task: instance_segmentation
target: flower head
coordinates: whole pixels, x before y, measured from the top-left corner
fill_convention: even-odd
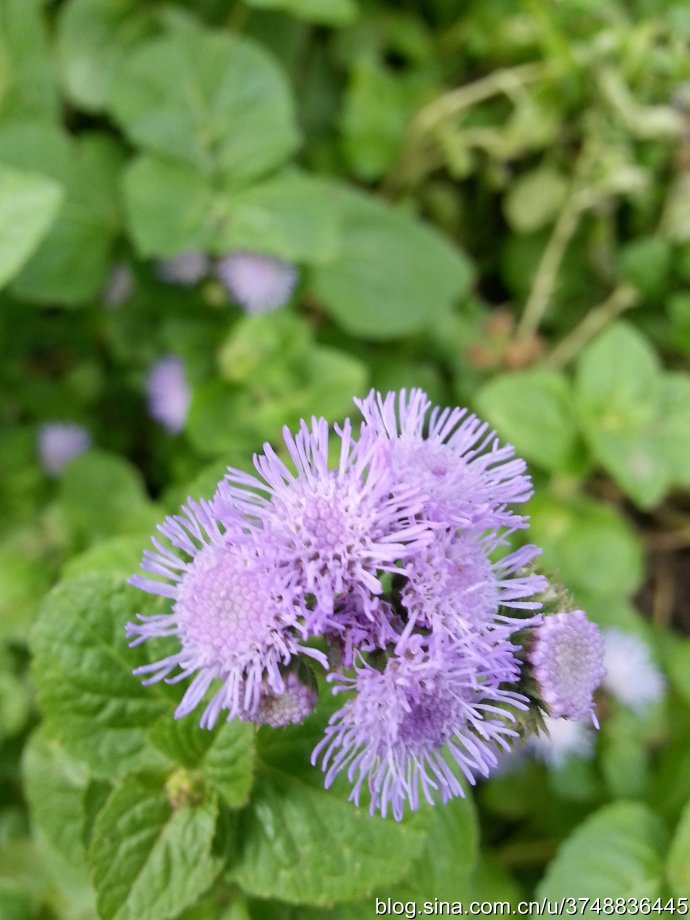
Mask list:
[[[496,562],[491,562],[491,553],[501,541],[493,536],[481,538],[471,533],[457,534],[451,529],[435,535],[432,543],[419,550],[405,567],[406,580],[401,590],[401,602],[408,615],[408,631],[415,627],[444,630],[452,634],[469,631],[483,631],[499,623],[511,623],[517,628],[535,624],[534,618],[511,616],[499,612],[499,607],[535,610],[540,606],[538,601],[528,600],[545,587],[546,581],[543,577],[522,571],[541,551],[535,546],[526,546]]]
[[[155,270],[158,277],[166,283],[192,287],[198,283],[207,275],[209,268],[209,260],[205,252],[190,250],[167,259],[156,261]]]
[[[515,681],[520,669],[508,640],[467,635],[460,640],[427,643],[419,637],[408,644],[403,655],[390,657],[382,670],[361,660],[352,678],[336,675],[341,690],[355,690],[355,695],[331,718],[323,739],[313,751],[312,763],[320,759],[328,787],[342,770],[353,784],[351,799],[358,803],[365,781],[371,796],[370,811],[385,814],[390,809],[398,821],[402,816],[406,801],[413,810],[419,806],[420,794],[430,803],[464,795],[461,777],[473,784],[478,776],[487,776],[497,763],[496,748],[509,749],[509,741],[518,735],[511,725],[515,718],[513,708],[526,709],[525,697],[500,685]]]
[[[317,689],[315,683],[303,681],[295,672],[291,671],[284,676],[284,686],[282,691],[278,693],[270,689],[264,689],[261,694],[258,707],[255,713],[248,714],[249,720],[259,724],[264,724],[276,728],[303,722],[311,713],[316,706],[317,698]]]
[[[587,618],[583,611],[576,610],[547,616],[535,630],[529,657],[533,677],[537,684],[540,696],[550,716],[557,719],[561,717],[578,720],[593,711],[593,694],[605,674],[603,659],[604,652],[602,639],[598,627]]]
[[[249,313],[261,313],[271,311],[284,305],[288,301],[297,280],[297,271],[294,265],[277,258],[248,252],[236,252],[226,256],[217,262],[216,269],[217,275],[233,299]]]
[[[134,646],[154,637],[176,637],[180,649],[159,661],[139,667],[134,674],[147,675],[146,684],[165,679],[172,684],[194,676],[176,712],[177,718],[188,714],[198,705],[214,681],[222,681],[200,718],[202,727],[213,727],[221,711],[226,711],[228,720],[237,716],[252,717],[259,709],[263,693],[283,694],[287,689],[282,670],[300,651],[325,663],[324,655],[299,645],[304,632],[294,600],[294,591],[285,581],[279,568],[261,551],[248,523],[238,509],[234,519],[221,527],[208,504],[189,502],[182,514],[167,519],[158,529],[174,549],[154,539],[154,550],[146,551],[141,567],[165,581],[134,575],[130,583],[148,592],[170,598],[174,602],[171,613],[138,617],[138,622],[128,623],[127,630]]]
[[[520,526],[525,522],[507,508],[507,504],[525,502],[532,494],[531,484],[524,461],[515,458],[512,445],[500,446],[488,425],[462,409],[441,409],[432,405],[426,394],[417,388],[408,393],[404,390],[384,396],[372,390],[365,400],[354,399],[362,413],[366,427],[373,430],[388,443],[389,461],[398,479],[405,482],[416,482],[426,498],[425,514],[432,520],[459,527],[482,530],[503,525]]]
[[[588,719],[574,721],[564,718],[552,718],[547,715],[544,719],[544,731],[533,735],[528,739],[527,746],[539,760],[556,769],[562,768],[570,758],[590,759],[593,753],[594,747],[594,736]]]
[[[353,593],[369,616],[383,590],[376,573],[399,571],[398,562],[410,556],[431,538],[427,524],[415,520],[422,507],[415,487],[396,487],[375,438],[367,436],[355,442],[348,422],[337,434],[335,469],[329,466],[330,429],[325,419],[313,419],[310,427],[303,422],[296,437],[284,428],[284,441],[295,470],[291,470],[267,444],[255,463],[259,478],[231,468],[214,501],[221,521],[237,500],[254,502],[265,536],[275,548],[291,584],[311,609],[312,629],[320,632],[332,618],[338,603],[346,603]]]
[[[40,461],[45,472],[52,476],[57,476],[69,462],[89,449],[92,443],[91,436],[87,430],[78,424],[58,421],[45,423],[39,430],[37,438],[37,447]]]
[[[651,658],[649,647],[645,641],[635,634],[612,628],[603,631],[605,676],[601,684],[611,695],[636,711],[641,711],[664,696],[665,682],[662,674]]]
[[[150,416],[160,423],[171,433],[175,434],[180,432],[184,426],[191,398],[191,394],[187,383],[183,361],[175,355],[168,355],[158,360],[149,372],[146,386]]]

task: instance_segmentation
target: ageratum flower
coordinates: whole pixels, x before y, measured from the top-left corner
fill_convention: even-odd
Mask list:
[[[541,606],[538,601],[528,600],[545,588],[547,581],[542,576],[525,573],[525,569],[541,551],[536,546],[525,546],[495,562],[491,562],[491,554],[504,540],[492,534],[483,538],[471,533],[458,535],[451,529],[436,535],[431,543],[416,553],[405,568],[406,580],[401,590],[401,602],[408,615],[407,631],[417,628],[444,630],[452,634],[470,631],[482,631],[498,623],[512,623],[515,629],[534,624],[534,619],[509,615],[499,608],[535,610]]]
[[[530,737],[527,742],[528,749],[533,753],[535,757],[554,769],[562,768],[571,758],[588,759],[592,757],[594,749],[594,737],[591,727],[591,722],[587,718],[575,721],[564,718],[552,718],[546,715],[543,720],[545,730]]]
[[[150,370],[146,384],[149,414],[172,434],[178,434],[184,427],[191,399],[191,394],[187,383],[183,361],[175,355],[168,355],[158,360]]]
[[[219,279],[234,300],[249,313],[262,313],[274,310],[284,305],[289,300],[297,280],[297,270],[294,265],[277,258],[248,252],[236,252],[223,257],[216,265],[216,272]]]
[[[209,272],[209,260],[206,254],[200,251],[188,251],[166,259],[160,260],[155,263],[155,271],[160,280],[170,284],[192,287],[199,283]]]
[[[527,699],[502,685],[515,682],[520,668],[504,630],[492,636],[468,634],[459,639],[438,641],[412,637],[401,654],[389,657],[382,670],[360,659],[353,677],[335,675],[338,690],[355,690],[355,695],[331,718],[323,739],[312,753],[312,764],[320,760],[327,788],[342,771],[353,785],[350,799],[358,804],[365,783],[370,795],[370,813],[380,812],[384,817],[389,810],[400,821],[407,802],[412,809],[418,808],[421,796],[431,804],[464,795],[462,777],[473,785],[478,776],[487,776],[497,763],[496,749],[509,750],[509,741],[518,735],[511,724],[515,721],[514,709],[527,709]]]
[[[258,707],[254,713],[242,713],[241,717],[247,720],[277,728],[292,724],[302,723],[313,711],[317,702],[317,689],[314,682],[304,682],[296,672],[290,671],[284,676],[284,688],[279,694],[267,688],[262,690]]]
[[[382,591],[378,573],[399,571],[398,563],[414,554],[430,540],[431,533],[426,523],[415,520],[423,508],[416,486],[398,485],[393,478],[377,439],[369,433],[355,442],[349,421],[337,433],[335,468],[329,467],[329,452],[332,442],[327,421],[313,418],[310,427],[303,421],[296,437],[285,427],[282,437],[295,470],[289,468],[268,444],[254,461],[259,477],[231,468],[213,501],[220,521],[233,514],[235,500],[250,501],[260,513],[262,532],[272,547],[292,589],[302,596],[312,632],[321,632],[328,624],[337,629],[336,608],[339,603],[348,603],[352,594],[370,618]]]
[[[239,503],[232,520],[227,516],[222,527],[207,502],[195,503],[190,500],[180,515],[169,517],[158,529],[170,546],[153,539],[154,550],[145,552],[141,568],[165,580],[136,575],[129,582],[150,593],[169,598],[174,602],[169,613],[140,617],[126,626],[133,646],[157,637],[175,638],[180,647],[162,660],[136,668],[135,674],[146,677],[146,685],[165,679],[169,684],[193,678],[176,711],[176,717],[183,717],[195,709],[215,682],[220,682],[203,712],[200,726],[212,728],[223,710],[229,720],[237,716],[252,718],[258,711],[264,693],[284,694],[289,689],[281,672],[299,652],[326,663],[323,655],[300,644],[305,632],[295,600],[295,592],[252,529]]]
[[[603,688],[625,705],[640,713],[663,696],[665,687],[664,677],[653,661],[647,643],[637,635],[612,628],[603,630],[605,675],[602,684]]]
[[[92,442],[90,433],[80,425],[74,423],[54,421],[46,423],[40,427],[37,437],[37,448],[40,461],[43,468],[50,476],[57,476],[69,462],[89,449]]]
[[[515,457],[512,445],[500,446],[489,426],[464,410],[433,407],[427,395],[420,389],[412,389],[408,394],[406,390],[384,396],[372,390],[365,400],[355,399],[367,427],[388,443],[390,464],[399,482],[416,483],[426,496],[425,515],[431,519],[449,526],[483,530],[504,525],[513,527],[525,525],[525,519],[515,515],[507,505],[526,501],[533,492],[524,461]]]
[[[528,657],[541,699],[551,717],[578,720],[590,713],[596,725],[593,709],[593,694],[605,674],[603,642],[598,627],[588,619],[581,609],[547,616],[535,630],[532,644]]]

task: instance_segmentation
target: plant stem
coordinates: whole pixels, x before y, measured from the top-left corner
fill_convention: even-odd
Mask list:
[[[562,369],[577,355],[584,346],[618,316],[638,304],[639,298],[637,291],[630,285],[622,282],[603,303],[593,308],[575,328],[568,333],[551,352],[544,361],[544,366],[557,370]]]

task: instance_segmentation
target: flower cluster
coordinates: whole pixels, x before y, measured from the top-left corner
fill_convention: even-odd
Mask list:
[[[149,575],[133,577],[134,585],[172,600],[171,612],[140,617],[126,627],[134,645],[165,635],[177,641],[173,654],[136,670],[147,682],[191,680],[175,714],[184,717],[203,702],[202,726],[211,728],[221,715],[276,727],[305,720],[316,704],[318,683],[311,668],[325,672],[325,684],[346,699],[330,720],[311,760],[323,769],[327,786],[343,773],[352,785],[351,800],[367,795],[371,811],[401,819],[405,808],[463,795],[465,785],[489,774],[528,726],[543,724],[542,716],[576,718],[592,711],[592,694],[601,677],[601,639],[582,612],[545,616],[538,610],[548,582],[533,569],[539,550],[530,544],[507,552],[508,536],[525,528],[528,520],[515,509],[532,495],[525,464],[478,419],[464,410],[435,408],[421,389],[357,399],[362,418],[356,429],[349,420],[333,429],[321,418],[302,423],[296,434],[285,428],[280,452],[268,445],[254,459],[254,473],[230,469],[210,502],[188,502],[180,514],[168,518],[141,563]]]

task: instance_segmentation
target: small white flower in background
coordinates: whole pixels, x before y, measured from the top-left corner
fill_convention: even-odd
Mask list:
[[[135,284],[135,279],[131,268],[125,261],[114,264],[109,275],[102,292],[103,303],[109,308],[114,309],[119,307],[128,300],[129,300],[134,292]]]
[[[553,718],[546,715],[544,722],[547,732],[531,736],[527,742],[527,746],[532,752],[536,758],[553,768],[559,768],[565,765],[570,758],[591,759],[594,749],[594,736],[591,726],[591,720],[588,716],[577,721],[561,718]]]
[[[187,383],[183,361],[175,355],[168,355],[158,360],[150,370],[146,385],[149,411],[152,418],[159,422],[171,433],[175,434],[180,432],[184,426],[191,398],[191,394]]]
[[[57,476],[69,462],[87,450],[92,445],[91,436],[88,431],[78,424],[58,421],[45,423],[39,430],[37,440],[37,447],[40,461],[45,472],[52,476]]]
[[[607,673],[602,682],[603,688],[622,703],[639,712],[658,700],[664,695],[665,683],[662,673],[652,659],[649,647],[645,641],[637,635],[614,628],[603,631],[604,647],[604,661]]]
[[[158,260],[155,264],[155,271],[159,279],[167,283],[185,286],[193,286],[200,282],[208,273],[209,267],[209,260],[206,254],[200,251],[188,251],[168,259]]]
[[[297,280],[298,274],[295,266],[283,260],[268,256],[245,252],[237,252],[228,255],[218,261],[215,273],[232,298],[248,313],[260,313],[272,311],[282,306],[289,300]]]

